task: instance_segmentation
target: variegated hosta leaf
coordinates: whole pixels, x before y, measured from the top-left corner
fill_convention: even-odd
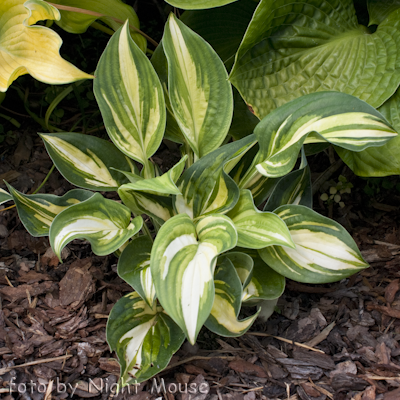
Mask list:
[[[143,382],[164,369],[168,364],[172,356],[180,347],[184,340],[185,335],[171,319],[159,306],[152,308],[148,306],[138,293],[134,292],[125,296],[117,302],[111,311],[107,324],[107,341],[112,351],[116,351],[121,367],[121,386]]]
[[[176,183],[183,171],[187,157],[185,155],[176,165],[167,172],[161,176],[153,178],[145,179],[139,175],[127,172],[120,171],[129,179],[131,183],[121,186],[119,190],[127,190],[144,192],[165,195],[177,195],[181,194],[175,183]]]
[[[273,211],[280,206],[288,204],[301,205],[312,208],[312,198],[313,196],[311,182],[311,174],[309,166],[307,164],[304,168],[294,171],[283,177],[279,180],[267,202],[264,208],[264,211]]]
[[[260,300],[272,300],[281,296],[285,288],[285,277],[276,272],[266,264],[255,250],[246,250],[253,260],[254,266],[252,272],[251,281],[244,287],[243,294],[243,304],[251,306],[257,304],[258,306]],[[262,310],[260,314],[264,314]]]
[[[101,57],[95,73],[94,92],[101,111],[108,134],[116,146],[128,156],[145,165],[148,163],[148,159],[158,148],[163,137],[166,120],[165,102],[162,87],[155,71],[147,57],[132,40],[129,33],[128,25],[126,24],[113,35]]]
[[[93,196],[93,192],[80,189],[75,189],[70,191],[61,197],[48,194],[41,194],[27,195],[20,192],[8,185],[9,190],[16,205],[19,217],[28,232],[35,237],[48,236],[50,227],[55,217],[61,212],[71,206],[86,200]]]
[[[75,239],[87,239],[91,244],[93,252],[97,255],[107,255],[115,251],[140,230],[143,224],[143,220],[140,215],[131,221],[131,212],[127,207],[112,200],[104,199],[98,192],[89,199],[78,204],[73,205],[59,213],[54,219],[51,225],[49,235],[50,239],[50,243],[56,255],[61,259],[60,254],[65,245]]]
[[[241,306],[242,292],[242,284],[235,268],[229,258],[225,258],[222,264],[218,266],[214,276],[215,292],[215,296],[210,315],[205,323],[206,327],[213,332],[222,336],[234,337],[242,335],[247,331],[258,316],[258,312],[252,316],[239,321],[238,318]]]
[[[211,310],[214,298],[214,287],[213,276],[217,256],[235,246],[237,241],[237,233],[231,220],[222,214],[214,214],[201,218],[196,225],[186,214],[179,214],[168,220],[160,229],[153,245],[151,256],[151,270],[158,299],[166,311],[185,333],[190,343],[194,344],[199,331],[208,317]]]
[[[250,136],[224,146],[205,156],[196,162],[188,169],[183,174],[179,180],[177,185],[182,194],[175,197],[174,202],[174,207],[177,213],[186,213],[192,218],[211,213],[225,213],[234,207],[239,197],[239,190],[232,178],[227,175],[240,160],[241,157],[256,143],[254,135]]]
[[[127,185],[123,185],[118,189],[118,193],[123,203],[135,214],[146,214],[157,221],[161,225],[174,215],[172,204],[172,198],[166,196],[156,195],[149,193],[136,191],[131,189]]]
[[[238,0],[166,0],[166,2],[176,7],[184,9],[203,9],[208,8],[219,7],[236,1]]]
[[[256,115],[262,118],[278,107],[294,99],[313,92],[330,90],[339,91],[356,96],[375,107],[379,107],[394,93],[400,82],[400,8],[390,14],[388,18],[380,24],[376,32],[371,34],[366,27],[359,25],[354,9],[353,0],[261,0],[236,55],[236,61],[229,79],[239,91],[247,103],[252,106]]]
[[[150,261],[151,249],[153,244],[148,236],[141,236],[133,239],[122,252],[118,262],[118,274],[123,279],[143,298],[150,307],[152,307],[156,298],[156,294],[150,269]]]
[[[224,254],[218,258],[218,265],[222,264],[226,258],[233,264],[240,279],[244,289],[250,282],[252,277],[254,264],[252,257],[246,253],[242,252],[233,251]]]
[[[352,152],[342,148],[336,147],[336,151],[345,163],[352,169],[355,174],[365,177],[379,177],[400,174],[400,134],[395,137],[381,147],[372,147],[359,152]],[[395,94],[381,106],[378,110],[393,126],[397,132],[400,132],[400,89]]]
[[[168,86],[170,102],[176,119],[186,139],[198,158],[203,156],[218,148],[225,138],[231,124],[233,108],[232,90],[227,78],[227,73],[222,62],[210,45],[171,14],[165,29],[162,43],[168,62]]]
[[[400,0],[367,0],[368,11],[370,18],[369,25],[378,25],[386,19],[391,13],[400,8]]]
[[[276,245],[294,247],[289,231],[285,223],[275,214],[271,212],[261,212],[254,206],[253,199],[250,191],[246,189],[240,191],[240,197],[234,208],[228,212],[227,216],[231,218],[235,226],[238,233],[238,246],[251,249],[259,249],[267,246]]]
[[[92,136],[75,133],[58,133],[56,134],[39,134],[45,143],[46,149],[57,168],[64,177],[73,184],[80,187],[97,191],[115,191],[121,185],[128,182],[128,179],[121,173],[115,170],[132,170],[132,162],[126,157],[113,145],[105,140]]]
[[[310,94],[295,100],[275,110],[262,120],[255,129],[255,133],[259,141],[260,151],[256,160],[260,162],[256,167],[258,172],[266,176],[279,177],[287,174],[294,166],[303,143],[316,143],[326,141],[351,151],[361,151],[369,147],[380,146],[397,135],[380,113],[366,103],[353,96],[338,92],[321,92]]]
[[[80,70],[62,58],[59,53],[62,42],[61,38],[52,30],[43,26],[33,25],[40,20],[56,20],[60,18],[58,10],[44,1],[38,0],[7,0],[0,3],[0,91],[5,92],[13,81],[20,76],[28,73],[38,80],[50,84],[63,84],[94,77]]]
[[[124,3],[120,0],[52,0],[52,3],[79,9],[88,10],[93,12],[102,14],[103,17],[80,12],[60,10],[61,18],[57,23],[61,28],[71,33],[84,33],[95,20],[99,19],[108,25],[115,31],[122,25],[112,18],[118,19],[124,22],[129,18],[129,24],[137,28],[140,28],[139,20],[133,8]],[[132,38],[142,50],[144,53],[146,50],[146,40],[141,34],[137,33],[132,29]]]
[[[6,191],[0,188],[0,205],[9,201],[12,201],[13,199],[13,197]]]
[[[259,254],[267,264],[280,274],[296,281],[310,283],[324,283],[337,281],[347,277],[369,266],[363,259],[353,239],[341,225],[330,219],[322,216],[307,207],[298,205],[289,205],[280,207],[274,212],[284,220],[288,227],[296,247],[295,249],[273,246],[259,250]]]
[[[264,300],[256,305],[260,306],[260,310],[258,315],[258,319],[263,322],[266,322],[273,313],[277,304],[279,299],[277,297],[276,299],[268,300]]]

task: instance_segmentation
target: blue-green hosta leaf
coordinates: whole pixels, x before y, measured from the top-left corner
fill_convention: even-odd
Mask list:
[[[311,182],[311,174],[309,166],[307,164],[304,168],[294,171],[283,177],[279,180],[267,202],[264,208],[264,211],[273,211],[280,206],[288,204],[301,205],[312,208],[312,198],[313,196]]]
[[[331,90],[344,92],[358,97],[375,107],[379,107],[394,93],[400,82],[400,8],[391,14],[380,24],[376,32],[370,34],[367,28],[358,24],[352,0],[261,0],[239,48],[234,66],[229,79],[238,89],[245,101],[252,106],[257,116],[262,118],[276,108],[296,98],[312,92]]]
[[[122,246],[125,242],[139,231],[143,224],[143,220],[140,215],[131,221],[131,212],[127,207],[112,200],[105,199],[98,192],[89,199],[80,203],[73,205],[62,211],[55,217],[51,225],[49,235],[50,239],[50,243],[56,255],[60,258],[61,252],[65,245],[75,239],[87,239],[91,244],[93,252],[97,255],[107,255],[113,252]]]
[[[231,177],[227,175],[246,152],[256,143],[254,134],[240,140],[224,146],[205,156],[196,162],[189,168],[185,171],[179,180],[177,185],[182,194],[175,197],[174,202],[174,207],[177,213],[187,213],[192,219],[210,213],[225,213],[234,207],[239,197],[239,190],[236,184]]]
[[[237,241],[237,235],[236,230],[231,220],[222,214],[215,214],[201,218],[196,226],[187,214],[179,214],[168,220],[160,229],[153,245],[151,256],[151,272],[153,277],[158,299],[166,311],[185,333],[190,343],[194,344],[199,331],[208,317],[211,310],[214,298],[214,287],[213,276],[217,256],[235,246]]]
[[[214,276],[215,292],[215,296],[211,312],[205,323],[206,327],[213,332],[222,336],[233,337],[239,336],[243,334],[247,331],[258,316],[258,312],[252,316],[240,321],[237,318],[240,312],[242,295],[242,283],[234,266],[229,258],[225,258],[222,264],[217,268]]]
[[[286,104],[267,115],[256,127],[255,133],[259,141],[260,151],[256,158],[259,163],[256,167],[258,172],[266,176],[279,177],[288,174],[296,163],[299,152],[303,143],[316,143],[326,141],[351,151],[361,151],[369,147],[383,145],[397,134],[379,112],[369,105],[353,96],[338,92],[320,92],[307,95]]]
[[[203,9],[208,8],[219,7],[236,1],[238,0],[166,0],[167,2],[168,3],[176,7],[184,9]]]
[[[176,165],[167,172],[161,176],[153,178],[145,179],[139,175],[132,173],[120,171],[132,182],[121,186],[119,190],[127,190],[145,192],[164,195],[177,195],[181,194],[180,190],[176,187],[176,183],[183,171],[187,157],[186,154]]]
[[[134,238],[123,251],[118,262],[118,274],[123,279],[143,298],[150,307],[152,307],[156,298],[156,294],[150,269],[150,260],[151,250],[153,243],[147,235]]]
[[[143,164],[147,164],[149,158],[158,148],[163,137],[166,120],[166,114],[164,96],[161,84],[154,69],[146,56],[131,39],[127,23],[113,35],[101,57],[95,73],[94,92],[101,111],[108,134],[116,146],[125,154]]]
[[[347,231],[338,223],[328,218],[322,216],[307,207],[298,205],[288,205],[280,207],[274,212],[284,220],[288,227],[296,247],[295,249],[273,246],[259,250],[259,254],[268,265],[280,274],[296,281],[310,283],[324,283],[337,281],[347,277],[369,266],[363,259],[354,241]]]
[[[27,231],[34,237],[48,236],[49,234],[50,227],[55,217],[61,212],[71,206],[79,203],[88,199],[95,194],[92,192],[80,189],[75,189],[70,191],[61,197],[48,194],[41,194],[27,195],[20,192],[8,185],[9,190],[16,205],[19,217]]]
[[[285,223],[275,214],[271,212],[260,212],[254,205],[252,195],[249,190],[245,189],[240,191],[240,197],[234,208],[228,212],[227,216],[231,218],[235,226],[238,233],[238,246],[251,249],[259,249],[267,246],[276,245],[294,247],[289,231]]]
[[[146,214],[157,221],[161,225],[174,215],[172,204],[172,198],[166,196],[156,195],[149,193],[136,191],[131,189],[125,184],[118,189],[118,194],[125,205],[135,214]]]
[[[225,138],[231,124],[233,108],[232,88],[227,80],[227,73],[223,64],[210,45],[171,14],[165,29],[162,43],[168,62],[168,86],[170,102],[176,119],[186,139],[199,159],[203,156],[218,148]]]
[[[244,304],[251,306],[259,303],[260,300],[271,300],[276,299],[281,296],[285,288],[285,278],[267,265],[260,257],[256,251],[246,250],[253,260],[254,265],[251,276],[251,280],[244,287],[242,300]]]
[[[400,0],[368,0],[367,3],[369,15],[370,16],[369,25],[378,25],[386,19],[389,15],[400,7]]]
[[[9,201],[12,201],[13,199],[13,198],[8,192],[3,189],[0,188],[0,205]]]
[[[61,20],[56,22],[61,28],[71,33],[84,33],[95,20],[99,19],[108,25],[115,31],[122,25],[113,19],[114,18],[124,22],[129,19],[129,24],[137,28],[140,28],[139,20],[133,8],[124,3],[120,0],[55,0],[51,3],[92,11],[104,15],[100,16],[64,10],[60,10]],[[143,36],[132,29],[132,38],[142,50],[144,53],[146,50],[146,40]]]
[[[161,307],[150,308],[138,293],[134,292],[125,296],[117,302],[111,311],[107,324],[107,341],[112,351],[116,351],[121,367],[121,386],[138,383],[146,380],[163,370],[168,364],[173,354],[179,349],[185,338],[184,334],[174,322],[163,311]]]
[[[73,184],[80,187],[97,191],[115,191],[121,185],[128,182],[128,179],[121,173],[115,170],[131,170],[133,163],[126,157],[113,145],[105,140],[92,136],[75,133],[68,133],[46,134],[39,134],[44,142],[46,149],[57,168],[64,177]]]
[[[400,175],[400,134],[382,146],[377,148],[373,147],[364,150],[360,152],[352,152],[342,148],[336,147],[336,151],[342,159],[353,171],[356,175],[367,177],[379,177],[391,175]],[[378,109],[378,110],[393,126],[400,133],[400,89],[395,94]]]

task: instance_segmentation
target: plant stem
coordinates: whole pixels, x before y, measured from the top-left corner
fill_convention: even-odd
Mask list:
[[[114,33],[114,31],[112,29],[108,28],[103,25],[100,24],[96,22],[93,22],[91,25],[93,28],[103,32],[110,35],[111,37]]]
[[[153,238],[152,237],[151,233],[148,227],[144,221],[143,220],[143,224],[142,229],[145,234],[149,237],[152,242],[154,242]]]
[[[54,163],[51,168],[43,181],[39,186],[32,194],[35,194],[42,188],[49,178],[55,167]]]

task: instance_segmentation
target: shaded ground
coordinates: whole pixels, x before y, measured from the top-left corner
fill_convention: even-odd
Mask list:
[[[253,325],[250,333],[240,338],[219,338],[205,330],[201,333],[198,346],[185,345],[172,359],[169,367],[152,381],[115,396],[111,393],[118,379],[119,368],[109,351],[105,336],[106,318],[114,303],[132,289],[116,275],[117,260],[114,256],[98,257],[91,254],[89,243],[80,241],[73,241],[63,253],[64,263],[60,264],[50,248],[47,238],[31,238],[20,223],[15,208],[0,212],[0,398],[43,399],[83,398],[108,399],[178,399],[249,400],[258,399],[323,400],[327,399],[396,400],[400,398],[400,306],[399,277],[400,252],[398,198],[392,181],[368,183],[371,190],[368,197],[363,190],[367,182],[354,177],[340,162],[335,176],[341,173],[356,186],[350,195],[344,196],[345,206],[342,210],[335,204],[328,206],[315,197],[317,211],[332,215],[350,231],[371,267],[349,279],[331,285],[315,286],[288,282],[286,292],[277,305],[281,314],[276,313],[264,324]],[[18,135],[13,146],[3,146],[1,151],[0,182],[4,179],[25,193],[32,193],[44,179],[52,164],[35,134]],[[73,188],[54,171],[43,191],[60,195]],[[329,158],[324,155],[311,160],[316,180],[329,164]],[[170,167],[171,153],[166,146],[154,159],[163,167]],[[172,393],[194,381],[204,394]],[[164,383],[168,393],[150,393],[155,384],[161,388]],[[10,393],[10,383],[16,383],[11,387],[16,391]]]

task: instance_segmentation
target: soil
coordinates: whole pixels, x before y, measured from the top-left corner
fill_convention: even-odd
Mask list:
[[[397,179],[366,181],[356,177],[330,153],[311,157],[313,180],[327,181],[343,174],[354,186],[351,193],[343,196],[344,209],[335,204],[327,205],[319,199],[321,192],[315,195],[315,210],[333,217],[347,228],[359,246],[370,268],[338,283],[316,286],[288,281],[286,291],[279,301],[278,310],[266,323],[256,323],[249,333],[239,338],[220,338],[206,330],[202,330],[197,346],[186,344],[174,355],[168,368],[153,379],[117,394],[113,393],[119,377],[119,366],[107,345],[105,333],[107,317],[114,303],[132,289],[116,275],[117,259],[113,256],[99,257],[92,254],[88,242],[76,240],[70,243],[63,253],[64,262],[60,263],[52,251],[47,238],[32,238],[25,230],[19,219],[15,208],[6,209],[11,203],[0,206],[0,395],[3,399],[54,399],[75,398],[144,400],[149,399],[278,400],[396,400],[400,398],[400,281],[399,196],[396,190]],[[23,127],[4,140],[0,153],[0,183],[5,180],[24,193],[32,193],[44,179],[52,164],[34,128]],[[62,195],[73,187],[55,170],[40,192]],[[169,168],[178,156],[177,149],[170,144],[163,146],[154,158],[162,169]],[[336,171],[332,177],[322,174],[334,163]],[[197,387],[197,393],[190,393],[185,387]],[[369,188],[368,196],[363,190]]]

